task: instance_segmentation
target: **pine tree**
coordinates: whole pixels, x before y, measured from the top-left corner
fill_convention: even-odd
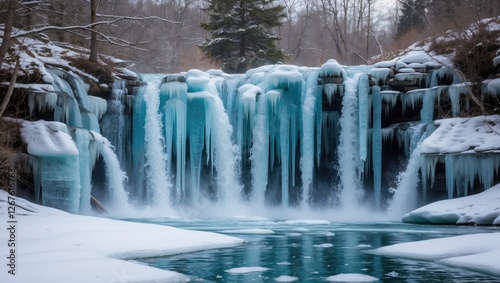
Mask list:
[[[400,16],[397,27],[397,33],[396,37],[400,37],[407,32],[413,29],[420,31],[426,27],[428,23],[426,13],[426,6],[427,0],[399,0],[399,2],[402,6],[401,9]]]
[[[210,32],[212,38],[204,44],[200,46],[207,57],[221,64],[221,68],[228,73],[243,73],[249,68],[255,67],[266,64],[273,64],[286,59],[286,56],[283,51],[277,48],[276,43],[280,38],[271,32],[273,28],[281,26],[281,19],[285,17],[284,10],[284,6],[278,5],[273,5],[273,0],[209,0],[209,6],[203,10],[209,15],[209,22],[200,24],[202,28]]]

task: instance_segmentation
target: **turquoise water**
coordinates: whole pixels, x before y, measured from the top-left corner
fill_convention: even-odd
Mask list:
[[[290,280],[297,282],[326,282],[327,277],[343,273],[365,274],[378,278],[380,282],[500,282],[500,278],[494,276],[447,266],[432,262],[412,260],[371,254],[365,252],[371,249],[398,243],[465,234],[489,232],[499,232],[499,228],[414,225],[398,223],[345,224],[339,223],[299,223],[260,219],[141,219],[136,221],[166,225],[187,229],[210,231],[236,236],[246,240],[245,244],[232,248],[216,249],[172,256],[142,259],[140,261],[158,268],[175,271],[191,276],[193,282],[276,282]],[[248,267],[244,273],[235,273],[235,268]]]

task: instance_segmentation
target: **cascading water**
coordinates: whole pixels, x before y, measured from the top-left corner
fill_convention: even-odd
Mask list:
[[[405,170],[399,174],[397,182],[397,188],[393,188],[393,196],[387,209],[388,215],[393,218],[396,219],[415,208],[417,203],[417,188],[420,180],[419,173],[422,164],[421,145],[425,135],[422,134],[421,130],[424,124],[418,124],[415,128],[411,139],[415,149],[412,152]]]
[[[347,78],[345,82],[346,87],[343,102],[342,115],[340,119],[340,125],[341,129],[340,140],[338,151],[339,159],[339,170],[341,191],[340,196],[340,204],[344,210],[349,211],[358,207],[363,192],[360,180],[360,166],[358,138],[358,83],[362,75],[361,73],[357,73],[351,78]]]
[[[104,160],[106,168],[106,174],[108,182],[107,186],[107,190],[109,194],[109,199],[108,204],[111,210],[115,213],[123,213],[131,211],[131,207],[128,202],[128,197],[124,187],[124,183],[127,178],[126,173],[120,169],[120,164],[118,159],[109,140],[97,133],[93,132],[93,134],[96,144],[97,150]]]
[[[169,197],[171,186],[171,181],[167,171],[167,167],[168,158],[165,151],[162,129],[163,124],[159,110],[160,97],[159,96],[159,87],[163,76],[159,75],[142,75],[143,79],[148,83],[145,90],[144,99],[146,104],[145,131],[145,157],[146,161],[145,165],[146,171],[146,196],[149,203],[155,208],[162,208],[169,209]]]

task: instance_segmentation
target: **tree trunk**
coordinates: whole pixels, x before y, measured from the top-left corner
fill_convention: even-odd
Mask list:
[[[98,45],[97,34],[98,33],[94,32],[97,28],[96,26],[91,26],[92,31],[91,33],[90,52],[89,61],[92,62],[97,63],[98,61]],[[95,23],[97,21],[96,16],[97,14],[98,0],[91,0],[91,24]]]
[[[17,74],[20,68],[20,60],[21,59],[17,58],[16,63],[13,74],[11,78],[10,84],[6,93],[0,106],[0,116],[1,118],[8,105],[13,92],[14,88],[17,78]]]
[[[0,68],[2,64],[6,54],[7,54],[11,39],[12,30],[16,7],[16,0],[9,0],[7,8],[7,13],[5,21],[4,35],[0,47]]]

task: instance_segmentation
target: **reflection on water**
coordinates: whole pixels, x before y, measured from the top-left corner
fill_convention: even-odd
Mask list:
[[[488,275],[446,266],[432,262],[410,260],[370,254],[363,252],[373,248],[404,242],[464,234],[498,231],[498,228],[412,225],[397,223],[357,224],[341,224],[337,223],[327,224],[287,223],[279,221],[249,221],[238,219],[211,219],[195,220],[149,219],[140,222],[152,222],[182,228],[216,232],[227,231],[232,235],[245,239],[245,244],[232,248],[211,250],[166,257],[139,259],[152,266],[189,275],[197,282],[271,282],[293,280],[297,282],[324,282],[327,277],[343,273],[365,274],[378,278],[382,282],[500,282],[500,278]],[[241,235],[236,231],[241,229]],[[243,269],[229,269],[247,267]]]

